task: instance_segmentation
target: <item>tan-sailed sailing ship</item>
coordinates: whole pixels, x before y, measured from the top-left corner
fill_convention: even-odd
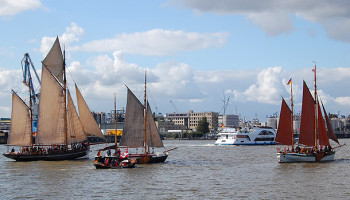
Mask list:
[[[323,105],[322,106],[327,125],[327,129],[326,128],[320,105],[321,104],[318,98],[316,83],[316,64],[314,69],[313,69],[315,81],[315,93],[313,98],[305,82],[303,82],[303,91],[302,108],[300,130],[298,146],[295,147],[293,121],[293,105],[292,84],[291,87],[291,110],[288,106],[284,99],[282,97],[282,103],[280,117],[277,132],[276,141],[281,145],[291,146],[291,149],[285,148],[282,150],[278,149],[277,157],[280,162],[310,162],[333,161],[335,157],[335,153],[334,148],[331,147],[329,140],[330,138],[339,144],[339,142],[335,134]],[[328,136],[327,134],[327,130],[328,128]]]
[[[125,146],[129,148],[141,148],[143,152],[141,153],[129,153],[129,159],[136,159],[138,164],[147,163],[158,163],[163,162],[167,159],[169,150],[157,153],[152,152],[154,147],[159,148],[164,148],[164,146],[154,120],[150,106],[147,100],[146,91],[146,74],[145,77],[145,83],[144,100],[144,104],[142,104],[127,86],[127,99],[126,114],[124,123],[123,134],[120,140],[120,146]]]
[[[78,106],[80,115],[78,115],[69,92],[66,85],[65,57],[61,49],[58,36],[50,51],[42,62],[41,90],[39,103],[38,126],[34,143],[32,124],[32,113],[31,102],[29,107],[13,90],[12,99],[12,103],[11,126],[8,141],[8,145],[14,146],[11,151],[2,155],[18,161],[53,160],[62,160],[75,159],[87,155],[89,151],[89,145],[87,141],[87,136],[92,135],[102,138],[104,137],[92,115],[76,84],[75,86]],[[20,151],[14,151],[15,147],[19,147]]]

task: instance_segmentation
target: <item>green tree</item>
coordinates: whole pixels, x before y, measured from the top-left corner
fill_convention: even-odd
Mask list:
[[[203,117],[199,122],[196,129],[198,133],[202,136],[207,133],[209,132],[209,123],[207,122],[207,118],[205,117]]]

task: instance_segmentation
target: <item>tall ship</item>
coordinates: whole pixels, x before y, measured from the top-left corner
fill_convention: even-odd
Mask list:
[[[270,127],[264,127],[242,128],[237,128],[225,127],[218,133],[218,137],[215,143],[215,145],[275,145],[276,143],[275,141],[276,133],[274,129]]]
[[[144,100],[144,104],[142,104],[127,86],[127,97],[126,114],[124,122],[123,134],[120,140],[120,146],[125,147],[137,149],[140,148],[142,152],[140,153],[129,153],[129,158],[137,160],[136,164],[151,163],[158,163],[163,162],[167,159],[169,150],[164,151],[159,153],[154,152],[154,148],[164,148],[164,146],[156,125],[150,106],[147,100],[146,91],[146,74],[145,77]]]
[[[284,99],[282,97],[282,101],[279,124],[277,131],[276,141],[281,145],[288,145],[282,150],[278,149],[277,156],[280,163],[303,162],[312,162],[333,161],[335,157],[335,153],[334,149],[339,147],[332,148],[330,144],[329,139],[333,140],[339,144],[339,142],[334,132],[326,111],[322,103],[318,98],[316,82],[316,64],[313,70],[314,74],[315,89],[314,98],[311,94],[304,80],[303,83],[303,91],[302,106],[300,130],[299,141],[297,146],[295,145],[293,127],[293,105],[292,82],[291,78],[287,85],[291,84],[291,110],[288,106]],[[321,103],[324,114],[324,118],[322,114]],[[327,123],[327,129],[325,128]]]
[[[86,137],[92,135],[102,138],[104,138],[85,101],[76,84],[75,85],[79,114],[78,114],[67,86],[65,56],[62,52],[58,37],[57,37],[50,51],[42,62],[41,88],[40,95],[37,130],[34,137],[33,128],[33,118],[31,78],[30,76],[28,85],[30,97],[28,105],[12,90],[12,102],[11,125],[8,141],[8,145],[12,147],[11,151],[3,154],[5,157],[19,161],[51,160],[50,161],[75,159],[87,155],[90,147]],[[14,150],[19,147],[18,151]]]

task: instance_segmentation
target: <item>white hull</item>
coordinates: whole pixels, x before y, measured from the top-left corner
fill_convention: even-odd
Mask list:
[[[271,128],[263,127],[254,127],[253,129],[247,130],[246,129],[238,130],[234,128],[225,128],[218,134],[218,138],[216,142],[215,141],[215,145],[273,145],[277,144],[275,141],[276,132]]]
[[[277,158],[278,158],[280,163],[285,163],[302,162],[317,162],[316,155],[312,155],[301,153],[277,153]],[[334,161],[335,156],[335,152],[325,156],[320,160],[318,162],[333,161]]]

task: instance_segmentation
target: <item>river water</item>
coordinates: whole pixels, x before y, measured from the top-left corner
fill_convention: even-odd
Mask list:
[[[276,146],[214,146],[214,140],[191,141],[167,140],[163,143],[169,149],[176,147],[179,149],[169,152],[169,157],[165,163],[140,165],[132,169],[94,169],[93,162],[96,150],[106,145],[93,145],[87,158],[71,161],[56,161],[14,162],[1,155],[0,160],[0,199],[283,199],[350,199],[350,193],[350,146],[344,146],[337,151],[335,161],[326,163],[303,163],[279,164],[276,157]],[[7,147],[1,144],[0,150],[2,154],[7,151]],[[345,143],[350,140],[344,139],[340,143]]]

